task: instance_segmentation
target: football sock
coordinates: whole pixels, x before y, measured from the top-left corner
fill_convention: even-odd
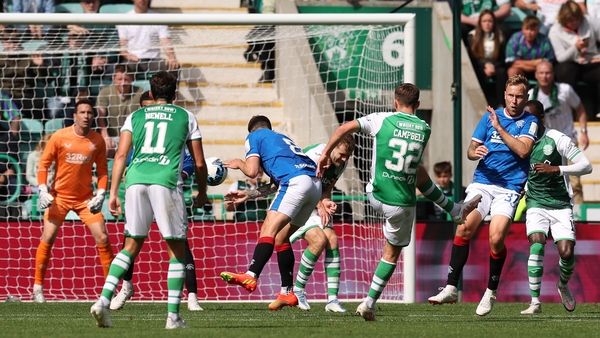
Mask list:
[[[126,272],[122,279],[125,281],[131,281],[134,272],[135,264],[135,259],[132,259],[130,263],[129,267]],[[124,249],[125,243],[125,241],[123,241],[123,248],[121,249]]]
[[[300,266],[298,271],[294,289],[300,290],[304,290],[309,279],[315,267],[318,257],[314,254],[307,248],[302,255],[301,260]]]
[[[103,270],[105,279],[108,275],[109,270],[111,262],[114,258],[114,254],[110,243],[107,243],[103,244],[97,244],[100,260]]]
[[[500,253],[496,254],[490,251],[490,277],[488,283],[488,289],[493,290],[497,290],[502,269],[506,259],[507,254],[507,250],[506,245]]]
[[[168,312],[178,314],[180,306],[181,298],[185,276],[185,259],[171,258],[170,261],[167,278],[168,296]]]
[[[274,246],[274,248],[277,253],[278,265],[281,278],[282,294],[288,294],[293,288],[294,283],[293,278],[293,274],[295,259],[293,251],[290,243],[284,243],[279,245]]]
[[[530,291],[532,298],[538,298],[538,303],[541,290],[541,285],[543,273],[543,264],[544,256],[545,252],[544,245],[540,243],[535,243],[530,246],[530,253],[528,261],[528,276]]]
[[[396,263],[391,263],[381,259],[377,267],[367,296],[376,301],[379,297],[383,291],[389,280],[393,274],[396,267]],[[368,306],[372,307],[372,303]]]
[[[41,241],[37,249],[36,254],[35,279],[35,284],[39,285],[43,285],[44,280],[49,261],[51,257],[51,253],[52,245],[49,244]]]
[[[106,307],[109,304],[112,297],[119,282],[127,270],[131,262],[132,258],[131,254],[125,250],[123,250],[118,254],[117,254],[110,266],[109,272],[102,290],[101,299]]]
[[[194,258],[187,240],[185,246],[186,251],[185,258],[185,285],[189,295],[191,293],[197,294],[197,283],[195,267]]]
[[[339,248],[334,248],[336,249],[326,250],[325,265],[325,271],[327,276],[328,292],[328,301],[336,299],[338,294],[341,271],[340,266],[340,257]]]
[[[258,243],[254,251],[252,260],[248,271],[254,274],[254,278],[258,278],[264,267],[269,260],[273,252],[274,246],[274,237],[262,237],[258,239]]]
[[[569,281],[574,271],[575,260],[574,256],[573,258],[569,260],[565,260],[561,258],[560,258],[559,262],[560,274],[559,284],[562,286],[566,285]]]
[[[469,253],[469,249],[470,239],[465,239],[458,236],[455,236],[453,245],[451,253],[450,263],[449,264],[447,284],[454,286],[458,286],[458,282],[465,264],[466,264],[468,257]]]
[[[451,214],[455,206],[454,202],[449,200],[443,193],[433,182],[429,177],[427,182],[418,187],[423,196],[432,201],[443,209],[447,212]],[[455,215],[457,212],[455,210]]]

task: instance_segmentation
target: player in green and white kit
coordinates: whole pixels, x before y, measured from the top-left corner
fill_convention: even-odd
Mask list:
[[[347,123],[338,128],[326,146],[318,162],[317,176],[321,177],[330,164],[330,155],[332,151],[343,138],[354,132],[366,133],[374,137],[374,146],[370,181],[366,189],[369,200],[373,208],[385,217],[383,230],[386,241],[382,258],[375,272],[368,296],[357,308],[356,313],[368,321],[375,321],[375,304],[393,273],[402,248],[408,245],[410,241],[413,221],[415,217],[416,195],[416,186],[428,198],[436,202],[452,215],[457,222],[463,222],[466,217],[477,205],[481,197],[480,195],[463,204],[449,202],[441,191],[435,187],[426,171],[419,164],[431,133],[429,126],[413,114],[419,106],[419,90],[415,85],[406,83],[396,87],[394,104],[396,109],[395,113],[378,113],[369,115]]]
[[[150,227],[154,218],[167,245],[170,262],[167,276],[168,298],[168,315],[166,325],[166,329],[188,328],[186,324],[179,316],[179,309],[185,274],[185,243],[187,236],[188,225],[184,208],[181,172],[185,147],[186,143],[194,162],[199,194],[197,198],[199,206],[207,203],[206,184],[207,175],[202,146],[201,136],[195,116],[190,112],[171,103],[176,97],[177,78],[162,70],[150,79],[151,92],[156,104],[139,109],[128,116],[121,130],[119,146],[113,164],[112,182],[119,182],[123,174],[127,157],[133,145],[134,153],[126,175],[126,203],[125,207],[126,221],[124,233],[126,237],[124,249],[113,260],[99,300],[91,307],[91,313],[99,327],[112,327],[109,307],[110,301],[118,284],[126,272],[131,262],[139,254]],[[118,198],[118,184],[112,184],[109,202],[109,210],[114,215],[121,214],[121,204]]]
[[[298,299],[298,308],[307,311],[311,309],[306,299],[305,287],[314,269],[319,257],[324,250],[326,254],[325,263],[325,271],[327,276],[328,292],[328,301],[325,307],[326,312],[346,312],[345,308],[341,305],[337,297],[339,289],[340,275],[340,258],[337,235],[333,227],[332,217],[337,208],[336,203],[331,201],[332,190],[346,168],[355,147],[355,142],[352,135],[347,135],[331,153],[332,166],[326,170],[321,178],[322,186],[322,198],[306,223],[290,236],[289,242],[293,243],[302,237],[308,244],[302,256],[299,269],[293,290]],[[313,144],[302,151],[316,163],[320,156],[326,144]],[[285,241],[286,231],[282,231],[276,238],[276,243]]]
[[[557,284],[558,293],[566,310],[571,311],[575,310],[576,302],[567,284],[574,270],[575,260],[574,256],[575,236],[575,228],[573,216],[573,195],[569,175],[581,176],[592,172],[592,166],[584,154],[572,143],[571,138],[556,130],[544,128],[544,107],[539,101],[531,100],[523,108],[539,119],[538,140],[534,146],[530,156],[531,166],[526,187],[526,201],[527,207],[526,226],[530,247],[530,255],[528,261],[528,274],[530,291],[532,298],[529,308],[521,312],[521,314],[534,314],[542,312],[540,298],[540,294],[543,271],[544,247],[547,237],[550,231],[558,248],[559,256],[560,278]],[[568,166],[568,161],[574,163]]]

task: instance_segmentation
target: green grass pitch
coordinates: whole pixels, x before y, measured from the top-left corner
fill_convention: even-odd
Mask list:
[[[226,337],[243,338],[262,337],[294,338],[321,337],[477,337],[568,337],[600,337],[600,308],[598,304],[579,304],[572,314],[564,310],[562,304],[543,303],[543,314],[530,316],[519,314],[529,305],[522,303],[496,303],[493,312],[485,317],[474,316],[476,303],[461,303],[453,305],[434,306],[427,304],[399,304],[381,303],[377,305],[377,322],[367,322],[353,313],[358,303],[344,303],[349,312],[344,314],[324,312],[324,303],[311,303],[312,311],[304,312],[296,308],[286,308],[277,312],[268,311],[266,303],[202,303],[203,312],[190,312],[183,302],[181,315],[191,329],[169,330],[164,329],[166,318],[166,303],[127,303],[122,311],[112,313],[114,328],[108,329],[97,328],[89,312],[92,303],[76,303],[56,302],[43,304],[25,303],[4,303],[0,304],[0,337],[209,337]]]

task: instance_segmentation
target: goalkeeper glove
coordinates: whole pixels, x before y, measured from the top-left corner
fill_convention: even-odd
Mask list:
[[[48,187],[45,185],[41,185],[37,188],[39,188],[39,197],[38,204],[40,209],[45,209],[52,205],[54,198],[48,191]]]
[[[105,194],[106,193],[104,189],[98,189],[95,196],[88,202],[87,207],[94,215],[102,210],[103,202],[104,202]]]

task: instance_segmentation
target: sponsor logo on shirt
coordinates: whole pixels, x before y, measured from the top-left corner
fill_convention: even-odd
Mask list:
[[[300,163],[302,164],[295,164],[295,166],[297,169],[301,169],[306,168],[315,169],[316,171],[316,167],[314,165],[305,163]]]
[[[92,157],[91,155],[87,156],[82,154],[76,153],[66,153],[66,161],[67,163],[78,164],[82,164],[90,162]]]
[[[406,182],[409,184],[413,184],[414,182],[414,177],[412,176],[405,177],[403,176],[397,176],[384,171],[382,174],[383,177],[391,179],[402,182]]]
[[[152,163],[156,163],[160,165],[167,165],[170,163],[170,159],[168,157],[164,155],[160,155],[159,157],[151,157],[133,158],[132,163],[136,164],[146,162]]]

